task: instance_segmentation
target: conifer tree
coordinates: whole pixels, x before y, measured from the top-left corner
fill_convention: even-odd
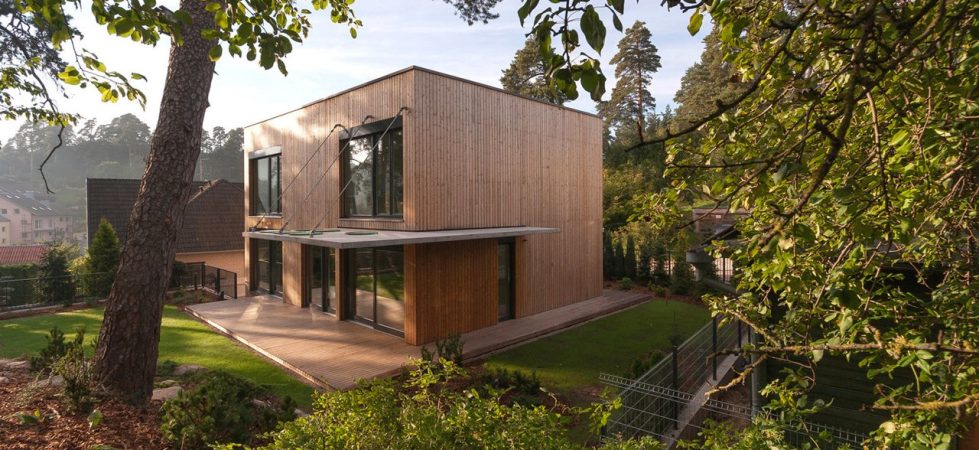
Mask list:
[[[75,256],[75,248],[63,243],[59,243],[50,246],[38,267],[38,273],[37,290],[43,303],[61,303],[69,307],[74,300],[75,294],[75,285],[69,270],[70,260]]]
[[[650,32],[643,21],[638,21],[627,30],[618,44],[618,51],[609,61],[616,66],[615,73],[617,81],[609,100],[599,105],[599,112],[609,129],[614,129],[620,138],[624,135],[634,136],[639,142],[645,140],[646,124],[655,111],[655,100],[649,90],[652,80],[652,76],[661,66],[657,48],[652,44]]]
[[[120,252],[120,243],[114,228],[106,219],[102,218],[88,250],[87,271],[93,275],[89,275],[88,285],[93,295],[102,296],[108,295],[112,285],[119,260]]]
[[[637,275],[637,260],[635,240],[632,235],[629,235],[627,239],[624,257],[625,275],[631,279],[635,280]]]
[[[560,105],[568,99],[558,91],[551,89],[546,74],[546,65],[539,51],[539,46],[533,38],[526,40],[524,47],[517,51],[509,67],[504,70],[500,81],[503,89],[509,92],[544,101]]]

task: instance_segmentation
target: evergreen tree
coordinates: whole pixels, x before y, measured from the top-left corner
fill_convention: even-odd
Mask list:
[[[719,32],[715,29],[703,39],[705,47],[700,60],[686,71],[681,81],[681,86],[675,95],[674,100],[679,106],[674,119],[674,127],[679,128],[684,128],[696,121],[705,117],[716,110],[718,101],[729,101],[745,87],[746,83],[742,82],[739,76],[724,60],[724,56],[720,46]]]
[[[637,250],[638,256],[636,278],[644,283],[650,281],[650,260],[651,256],[650,245],[649,243],[645,243],[638,246]]]
[[[69,307],[75,299],[75,285],[69,270],[70,262],[77,252],[75,248],[67,244],[59,243],[50,247],[38,267],[38,274],[37,289],[43,303],[61,303]]]
[[[635,280],[637,275],[637,260],[635,240],[632,235],[629,235],[627,239],[624,257],[625,273],[623,274],[631,279]]]
[[[503,89],[509,92],[544,101],[560,105],[566,101],[566,96],[550,88],[547,76],[546,65],[539,51],[539,44],[532,38],[526,41],[524,47],[517,51],[509,67],[503,71],[503,75],[500,79]]]
[[[102,218],[88,250],[87,269],[89,276],[88,285],[93,295],[100,296],[108,295],[112,285],[118,264],[120,252],[120,242],[114,229],[106,219]]]
[[[616,66],[615,73],[617,81],[608,101],[601,103],[598,109],[608,128],[615,129],[616,134],[620,139],[626,135],[633,136],[636,142],[644,140],[648,119],[655,113],[655,100],[649,90],[652,80],[652,76],[661,66],[660,59],[656,46],[652,44],[650,32],[643,21],[638,21],[627,30],[618,44],[618,51],[609,61]]]
[[[613,280],[617,280],[623,276],[623,263],[624,257],[621,245],[613,241],[612,244],[612,253],[613,257],[612,272],[610,276]]]
[[[615,257],[611,237],[607,231],[603,233],[603,272],[606,279],[614,279],[613,274],[615,261],[614,258]]]

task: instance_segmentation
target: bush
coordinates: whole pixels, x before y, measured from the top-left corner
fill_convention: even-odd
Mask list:
[[[437,362],[450,361],[457,365],[462,365],[463,355],[463,350],[464,342],[458,333],[454,333],[445,339],[435,342],[435,351],[434,353],[424,346],[420,347],[420,354],[422,362]]]
[[[53,364],[67,354],[71,348],[81,348],[84,340],[84,330],[79,330],[72,342],[66,342],[64,333],[58,327],[54,327],[50,331],[48,336],[46,336],[47,344],[37,355],[32,356],[30,360],[31,370],[37,372],[45,374],[49,373]]]
[[[620,288],[624,290],[631,290],[633,287],[633,281],[628,277],[623,277],[620,281]]]
[[[629,370],[625,375],[625,377],[634,379],[638,378],[647,372],[658,362],[663,358],[664,354],[660,351],[656,350],[635,359],[632,363]]]
[[[37,289],[43,303],[61,303],[65,306],[71,306],[74,301],[76,290],[73,278],[69,270],[70,262],[78,251],[73,247],[64,243],[51,246],[48,250],[38,267],[38,274]]]
[[[120,243],[114,229],[106,219],[102,217],[97,230],[92,239],[88,252],[86,263],[89,276],[88,285],[91,294],[103,298],[108,295],[113,283],[120,256]]]
[[[487,371],[479,378],[479,382],[497,389],[508,389],[517,394],[527,396],[535,396],[541,393],[541,383],[535,371],[529,375],[519,370],[509,370],[505,368],[494,368]]]
[[[92,387],[94,379],[91,367],[85,355],[81,342],[85,338],[83,329],[76,335],[76,339],[69,345],[66,354],[52,364],[51,369],[54,374],[59,375],[63,378],[62,392],[68,400],[70,408],[76,412],[87,413],[91,412],[94,401]]]
[[[295,404],[290,397],[280,401],[271,396],[268,391],[234,375],[219,371],[199,373],[191,382],[192,386],[163,404],[161,429],[164,437],[177,448],[186,449],[204,448],[207,444],[238,442],[251,444],[255,442],[256,436],[273,430],[278,422],[294,419]]]

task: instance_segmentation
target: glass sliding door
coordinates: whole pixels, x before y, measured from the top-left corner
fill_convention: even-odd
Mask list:
[[[251,263],[252,290],[263,292],[275,295],[282,295],[282,288],[281,284],[282,274],[282,247],[281,242],[277,241],[258,239],[252,239],[251,259]]]
[[[305,264],[306,293],[303,302],[303,307],[312,307],[320,309],[325,312],[336,313],[335,266],[335,250],[330,248],[314,246],[305,246],[306,259]]]
[[[403,335],[404,327],[404,261],[403,246],[358,249],[347,251],[345,270],[347,283],[346,298],[350,319],[367,324],[377,329],[398,335]]]
[[[515,318],[515,308],[515,269],[514,242],[511,238],[510,240],[501,240],[498,246],[498,320],[503,321]]]

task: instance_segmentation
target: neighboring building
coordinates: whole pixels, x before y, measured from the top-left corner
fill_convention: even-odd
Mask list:
[[[597,116],[507,93],[499,89],[412,66],[246,128],[245,144],[247,239],[246,258],[253,290],[281,296],[286,303],[325,310],[339,320],[352,320],[404,338],[408,344],[417,345],[578,302],[602,295],[602,123]]]
[[[0,216],[5,216],[9,221],[8,228],[9,238],[6,244],[1,245],[24,245],[46,243],[71,238],[73,221],[71,214],[54,209],[50,204],[50,199],[30,191],[14,190],[0,188]]]
[[[195,182],[191,188],[195,190],[186,207],[184,222],[177,240],[176,260],[183,262],[203,262],[209,265],[237,273],[239,284],[246,282],[244,258],[244,240],[241,234],[245,224],[240,212],[244,209],[243,185],[222,180]],[[115,230],[121,242],[125,242],[129,217],[138,194],[140,179],[108,179],[88,178],[87,183],[87,237],[94,237],[101,219],[106,218]]]
[[[724,228],[733,226],[739,220],[749,214],[747,210],[739,208],[733,212],[729,211],[727,207],[721,207],[717,208],[693,208],[692,215],[694,230],[701,238],[707,238],[723,230]]]
[[[4,216],[0,214],[0,246],[5,246],[13,244],[10,237],[11,225],[11,221]]]
[[[47,245],[19,245],[15,246],[0,246],[0,266],[13,265],[39,264],[46,254],[48,249]]]

